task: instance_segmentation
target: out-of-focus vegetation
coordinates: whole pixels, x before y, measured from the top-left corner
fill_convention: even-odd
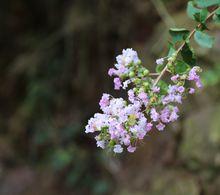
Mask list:
[[[212,50],[196,49],[199,54],[199,61],[204,69],[203,78],[206,88],[198,96],[194,96],[184,103],[182,116],[178,122],[162,133],[153,132],[135,154],[118,157],[107,155],[95,146],[95,142],[89,136],[84,134],[84,127],[89,117],[98,111],[98,101],[103,91],[119,96],[114,92],[111,79],[107,77],[107,70],[114,62],[114,58],[123,48],[132,47],[138,50],[142,59],[150,69],[154,66],[154,59],[166,53],[166,43],[168,39],[168,27],[180,24],[190,28],[194,25],[191,20],[187,19],[185,10],[187,1],[177,0],[161,1],[133,0],[68,0],[64,1],[58,0],[31,0],[9,0],[0,2],[0,82],[0,176],[1,180],[0,189],[2,195],[21,194],[33,195],[43,194],[47,195],[66,194],[121,194],[125,195],[136,194],[162,194],[217,195],[220,191],[220,124],[219,120],[220,114],[220,75],[219,63],[220,40],[218,24],[211,24],[210,28],[217,39],[215,46]]]

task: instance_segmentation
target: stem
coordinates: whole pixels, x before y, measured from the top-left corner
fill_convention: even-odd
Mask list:
[[[168,63],[163,69],[159,75],[156,79],[153,85],[154,86],[156,86],[159,81],[165,73],[166,72],[168,68]],[[202,24],[200,24],[202,23],[198,24],[196,28],[192,30],[186,40],[187,40],[191,39],[194,34],[195,33],[197,28],[201,28]],[[208,15],[206,19],[206,22],[212,17],[219,8],[219,7],[217,8]],[[176,52],[176,55],[180,54],[179,53],[185,45],[186,43],[186,41],[184,41],[181,46],[180,46]],[[173,62],[175,61],[171,62],[171,63],[175,63]]]

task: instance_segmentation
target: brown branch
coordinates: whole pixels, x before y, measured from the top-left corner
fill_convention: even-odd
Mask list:
[[[168,64],[169,62],[168,62],[159,75],[156,79],[153,85],[154,86],[156,86],[159,81],[165,73],[166,72],[168,68]],[[200,24],[202,23],[198,24],[196,28],[192,30],[186,40],[189,39],[191,39],[194,34],[196,31],[196,29],[201,28],[202,24]],[[219,8],[219,7],[217,8],[208,15],[206,19],[206,23],[211,17],[212,19],[212,17]],[[180,46],[176,52],[176,54],[177,56],[185,45],[186,43],[186,41],[184,41],[181,46]],[[174,63],[174,61],[170,62],[172,63]]]

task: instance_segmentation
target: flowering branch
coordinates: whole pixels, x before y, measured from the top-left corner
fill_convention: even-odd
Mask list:
[[[202,69],[197,65],[195,55],[190,44],[190,39],[194,36],[196,42],[201,46],[211,48],[214,42],[213,38],[204,32],[207,28],[206,23],[209,19],[220,21],[220,12],[219,7],[209,14],[207,7],[214,5],[220,5],[220,0],[211,2],[205,1],[195,0],[188,3],[187,12],[190,17],[199,23],[195,29],[190,32],[186,29],[182,28],[174,28],[170,29],[172,40],[169,46],[169,51],[167,57],[156,60],[157,65],[156,69],[156,73],[150,73],[148,69],[142,65],[142,63],[138,56],[137,52],[132,49],[124,49],[121,55],[116,56],[116,63],[114,68],[110,68],[108,72],[109,76],[114,76],[114,86],[115,90],[127,90],[128,100],[121,98],[115,98],[108,94],[103,94],[99,103],[102,113],[96,113],[88,122],[85,133],[96,133],[95,138],[97,142],[97,147],[106,148],[115,153],[121,153],[126,147],[128,152],[135,152],[138,141],[143,139],[149,131],[156,129],[162,132],[166,125],[177,120],[179,116],[179,111],[178,106],[187,95],[195,93],[196,88],[203,87],[198,74]],[[167,70],[171,75],[170,81],[166,81],[160,80]],[[182,58],[176,59],[180,53]],[[177,50],[175,49],[178,44],[181,44]],[[152,79],[151,76],[156,76],[156,79]],[[163,64],[167,58],[167,64]],[[189,85],[193,82],[194,86]]]
[[[201,28],[202,27],[202,23],[199,23],[196,28],[192,30],[187,38],[178,49],[175,54],[176,54],[176,56],[178,55],[185,45],[186,44],[186,40],[190,40],[196,31],[196,30]],[[168,64],[171,63],[171,64],[174,63],[174,60],[170,60],[168,63],[163,69],[159,75],[156,79],[154,83],[154,86],[156,86],[159,81],[168,69]],[[209,14],[205,21],[207,21],[211,18],[212,18],[215,13],[219,10],[219,7],[217,8],[212,12]]]

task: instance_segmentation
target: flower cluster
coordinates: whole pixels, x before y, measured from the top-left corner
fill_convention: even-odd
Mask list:
[[[95,138],[97,142],[97,146],[103,148],[107,148],[111,150],[115,153],[121,153],[126,148],[128,152],[135,152],[138,141],[144,139],[147,133],[154,128],[160,131],[163,131],[166,125],[177,120],[179,116],[178,114],[179,110],[177,105],[182,103],[182,99],[188,94],[192,94],[195,92],[195,88],[185,88],[185,82],[194,81],[197,88],[203,87],[202,86],[199,75],[197,73],[201,71],[199,67],[188,68],[184,73],[178,74],[174,71],[170,70],[171,74],[171,81],[169,82],[161,81],[155,84],[155,79],[150,77],[149,70],[142,66],[137,54],[137,52],[132,49],[125,49],[116,59],[116,63],[114,68],[110,68],[108,73],[110,76],[114,76],[114,88],[117,90],[122,89],[127,90],[128,97],[127,101],[121,98],[115,98],[108,94],[103,94],[103,95],[99,103],[102,113],[96,113],[88,122],[88,126],[87,124],[85,133],[94,133],[96,134]],[[157,64],[163,64],[165,58],[162,58],[156,61]]]
[[[107,94],[103,94],[103,95],[100,101],[100,107],[103,112],[104,113],[100,114],[96,113],[94,117],[90,119],[86,128],[86,133],[91,133],[98,132],[99,134],[95,137],[97,141],[97,146],[98,146],[104,149],[107,146],[112,146],[115,153],[119,153],[123,151],[122,145],[126,145],[128,152],[134,152],[136,148],[134,145],[137,139],[143,139],[147,132],[151,130],[152,124],[148,122],[146,117],[141,111],[142,105],[143,107],[143,102],[139,101],[135,101],[129,105],[123,98],[113,98]]]

